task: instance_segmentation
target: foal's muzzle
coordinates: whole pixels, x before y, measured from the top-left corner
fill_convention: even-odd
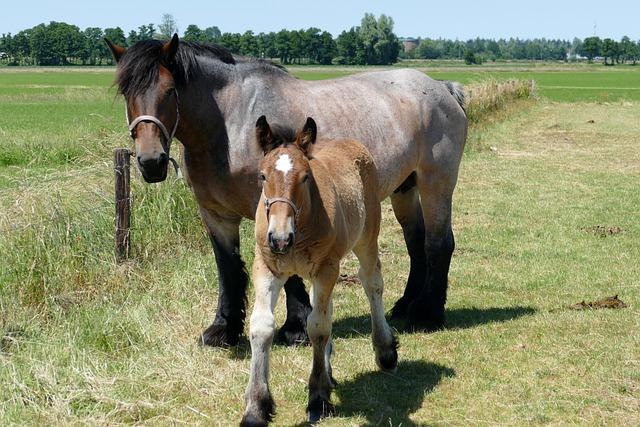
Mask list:
[[[137,161],[139,170],[140,170],[145,181],[149,183],[154,183],[166,180],[169,159],[168,155],[164,152],[159,153],[149,154],[143,154],[137,155]]]
[[[268,243],[270,248],[273,253],[280,254],[286,254],[290,249],[293,245],[294,239],[294,233],[288,233],[288,235],[281,235],[270,232],[268,234]]]

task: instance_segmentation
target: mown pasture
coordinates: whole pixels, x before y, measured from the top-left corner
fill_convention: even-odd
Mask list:
[[[336,288],[334,375],[339,383],[334,395],[338,414],[321,425],[520,425],[525,424],[636,425],[640,423],[640,277],[638,237],[640,233],[640,170],[637,72],[630,68],[600,77],[592,71],[532,72],[542,96],[538,101],[519,101],[472,127],[454,201],[454,229],[458,240],[450,275],[447,329],[432,334],[400,332],[399,369],[396,375],[381,374],[374,367],[364,291],[347,280]],[[241,417],[250,354],[248,344],[229,349],[199,348],[195,338],[210,322],[217,297],[215,265],[191,195],[183,183],[172,178],[159,185],[146,185],[133,170],[133,256],[128,262],[116,265],[113,252],[112,148],[129,145],[121,102],[110,88],[113,70],[83,71],[2,71],[0,81],[0,424],[235,424]],[[292,425],[304,420],[310,348],[274,348],[271,385],[278,405],[277,425]],[[383,231],[380,240],[387,308],[401,295],[408,271],[403,242],[389,205],[385,203]],[[629,307],[619,310],[573,311],[569,304],[617,294]],[[473,71],[441,70],[433,76],[474,82],[487,75]],[[252,261],[252,222],[243,223],[243,257]],[[309,79],[351,71],[293,69],[293,73]],[[355,274],[355,260],[349,257],[343,268],[346,275]],[[622,101],[601,97],[599,93],[621,94]],[[280,323],[284,315],[282,303],[277,314]]]

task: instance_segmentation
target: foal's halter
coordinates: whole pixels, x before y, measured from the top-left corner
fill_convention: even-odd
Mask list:
[[[133,139],[134,135],[134,131],[138,124],[142,122],[150,122],[156,125],[161,130],[166,142],[162,144],[168,156],[171,143],[175,135],[180,119],[179,109],[178,107],[179,103],[178,92],[174,87],[174,91],[176,100],[176,121],[170,134],[166,127],[157,117],[150,115],[141,115],[137,117],[131,122],[129,123],[128,107],[125,104],[125,113],[130,135]]]
[[[262,194],[264,198],[264,203],[267,219],[268,222],[270,214],[270,209],[272,205],[279,202],[287,204],[291,207],[294,212],[294,232],[295,230],[300,210],[295,204],[292,200],[285,198],[277,197],[271,198],[267,198],[263,190]]]

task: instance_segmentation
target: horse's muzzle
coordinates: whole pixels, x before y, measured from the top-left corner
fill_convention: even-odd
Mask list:
[[[293,245],[294,239],[294,234],[289,232],[287,236],[281,235],[276,235],[270,232],[268,234],[268,240],[269,246],[272,252],[276,254],[286,254],[290,249]]]
[[[156,156],[138,155],[137,157],[138,167],[142,174],[145,181],[149,183],[154,183],[166,180],[169,158],[165,152],[161,152]]]

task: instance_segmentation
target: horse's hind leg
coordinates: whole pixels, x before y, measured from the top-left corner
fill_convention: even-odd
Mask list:
[[[361,245],[354,247],[354,252],[358,258],[360,264],[359,277],[362,283],[369,302],[371,311],[372,333],[373,346],[376,354],[376,362],[380,369],[387,371],[394,371],[397,367],[397,352],[398,342],[387,322],[385,318],[383,300],[382,300],[384,285],[378,255],[377,239],[373,241],[365,245]]]
[[[312,296],[312,311],[307,320],[307,330],[313,349],[313,357],[312,370],[309,380],[309,399],[307,410],[309,421],[313,423],[334,412],[334,408],[330,400],[331,389],[335,386],[332,379],[330,366],[332,319],[332,291],[339,274],[338,261],[333,265],[325,267],[320,270],[318,275],[312,282],[313,289]]]
[[[390,197],[395,216],[402,228],[404,237],[410,260],[410,270],[406,286],[403,295],[395,304],[391,312],[391,319],[400,319],[406,316],[409,304],[419,295],[424,285],[426,273],[426,259],[424,245],[425,230],[422,210],[417,186],[415,172]]]
[[[456,173],[453,177],[449,174],[439,174],[432,169],[428,172],[418,173],[418,183],[425,227],[425,243],[424,248],[427,260],[427,267],[424,285],[420,293],[410,304],[408,312],[408,328],[415,329],[436,330],[444,327],[444,320],[450,262],[454,248],[454,238],[451,225],[452,195],[455,185]]]

